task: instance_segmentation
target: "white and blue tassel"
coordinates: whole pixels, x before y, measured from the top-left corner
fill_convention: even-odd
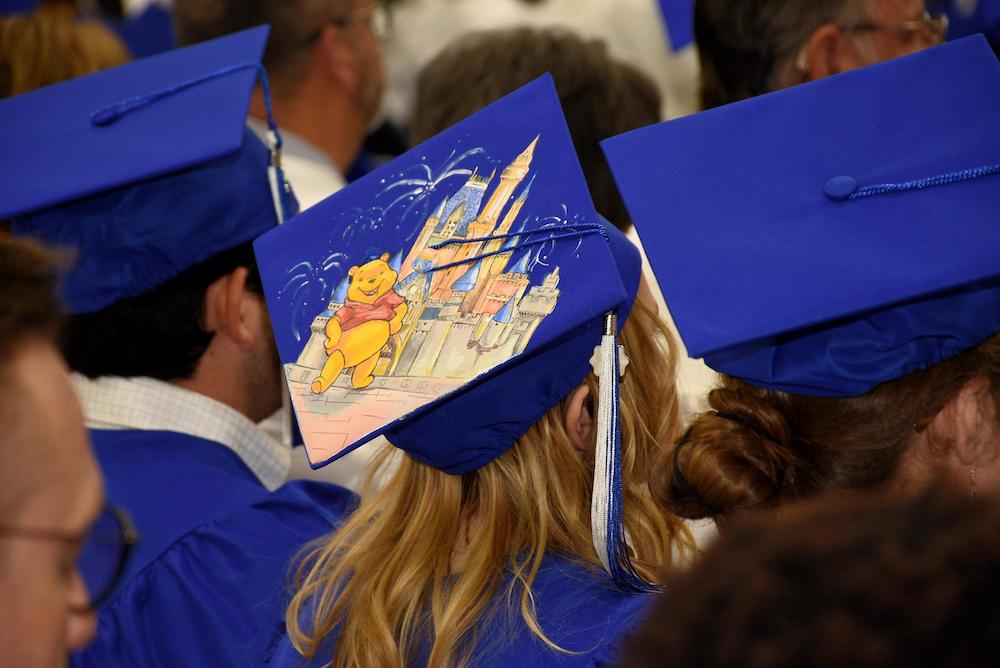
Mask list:
[[[622,487],[621,434],[619,408],[619,380],[628,362],[623,349],[617,342],[617,319],[613,312],[605,315],[602,342],[591,361],[599,380],[599,391],[597,415],[597,438],[595,454],[595,470],[592,503],[592,534],[596,552],[603,566],[618,586],[626,590],[641,592],[659,592],[658,587],[642,578],[635,570],[629,558],[622,514],[623,494]]]

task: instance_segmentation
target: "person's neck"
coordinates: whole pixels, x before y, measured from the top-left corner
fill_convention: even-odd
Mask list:
[[[190,378],[170,381],[174,385],[197,393],[224,404],[256,423],[269,416],[266,412],[263,416],[251,394],[255,390],[248,387],[244,370],[244,362],[235,346],[229,345],[218,334],[213,339],[199,361],[195,370]]]
[[[327,155],[341,173],[345,173],[353,163],[363,143],[365,127],[359,115],[353,108],[350,101],[341,96],[324,94],[319,88],[302,85],[299,94],[293,97],[283,97],[272,94],[272,110],[279,129],[285,128],[311,144]],[[254,94],[250,107],[250,115],[265,122],[267,117],[263,96],[258,88]]]

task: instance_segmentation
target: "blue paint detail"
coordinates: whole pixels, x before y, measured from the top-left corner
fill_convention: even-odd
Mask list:
[[[468,292],[475,288],[478,281],[482,262],[480,259],[457,281],[452,285],[452,290],[456,292]]]
[[[348,289],[350,282],[350,277],[345,275],[345,276],[335,289],[330,300],[333,303],[343,304],[347,298]]]
[[[513,316],[515,297],[511,297],[501,310],[497,312],[493,319],[496,322],[500,324],[509,324]]]
[[[524,253],[516,264],[511,268],[508,271],[512,273],[528,274],[528,267],[531,255],[531,251],[529,250]]]

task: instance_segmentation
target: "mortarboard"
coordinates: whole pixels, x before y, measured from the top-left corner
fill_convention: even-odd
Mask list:
[[[139,295],[215,254],[251,240],[298,209],[277,167],[281,141],[272,120],[271,151],[245,127],[247,109],[255,81],[261,76],[266,98],[266,80],[260,60],[269,29],[264,26],[152,57],[0,101],[0,123],[6,130],[0,142],[0,219],[11,219],[13,232],[77,250],[78,260],[64,280],[64,295],[72,313],[97,311],[124,297]]]
[[[311,464],[317,469],[381,434],[421,462],[452,474],[471,472],[503,454],[538,420],[587,378],[596,346],[601,346],[601,412],[595,485],[595,547],[612,576],[642,588],[624,554],[620,520],[620,435],[616,424],[618,351],[614,321],[623,326],[638,287],[641,265],[637,249],[595,212],[549,75],[509,95],[375,171],[255,241],[255,247],[278,347]]]
[[[977,344],[1000,329],[1000,227],[995,223],[1000,191],[1000,135],[995,131],[1000,100],[1000,67],[984,39],[978,37],[621,135],[603,142],[606,154],[687,349],[714,369],[764,388],[816,396],[855,396]]]
[[[675,52],[682,50],[694,42],[694,0],[659,0],[658,5],[669,39],[671,50]]]

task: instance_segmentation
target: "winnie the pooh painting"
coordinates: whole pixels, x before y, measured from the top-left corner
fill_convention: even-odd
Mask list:
[[[329,356],[318,378],[313,381],[311,388],[313,393],[321,393],[328,389],[343,370],[353,368],[351,384],[354,389],[363,389],[374,381],[373,373],[381,352],[392,336],[398,333],[407,310],[407,303],[393,290],[398,274],[387,264],[391,254],[385,252],[381,257],[349,269],[350,282],[345,302],[327,322],[325,348]]]

